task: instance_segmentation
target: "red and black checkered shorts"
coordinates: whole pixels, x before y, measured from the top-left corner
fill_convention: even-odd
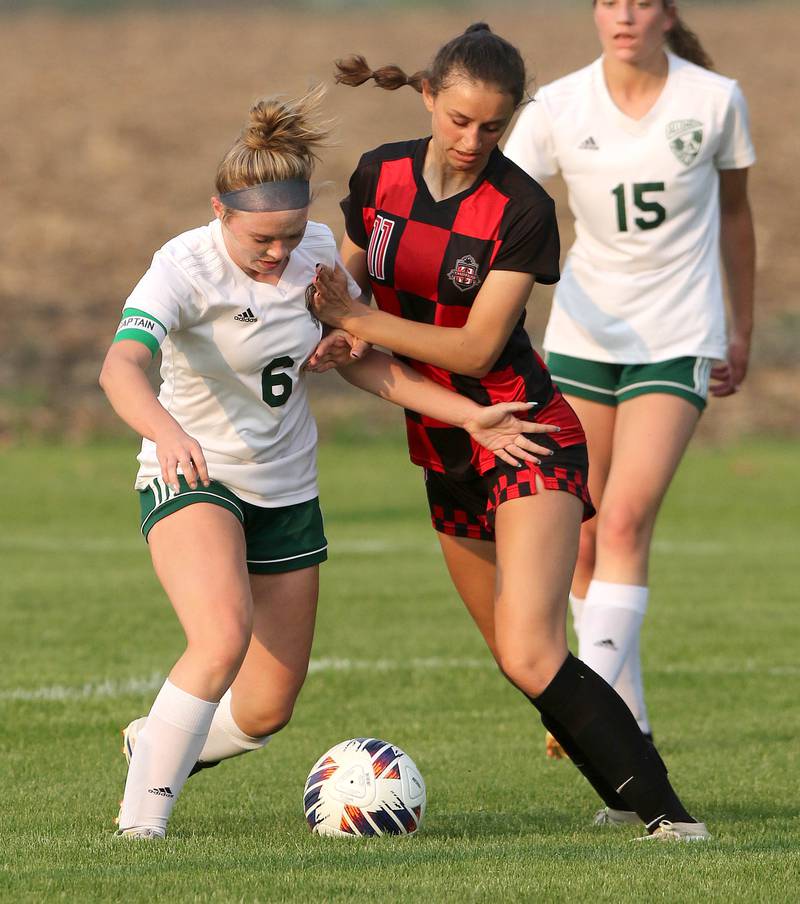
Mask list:
[[[518,468],[502,463],[479,477],[461,480],[427,469],[425,473],[426,488],[434,530],[448,535],[493,541],[496,509],[505,501],[537,494],[536,477],[539,476],[545,488],[568,492],[580,498],[584,505],[583,521],[587,520],[596,514],[587,489],[588,457],[585,443],[558,448],[554,443],[554,454],[537,465],[526,461]],[[546,444],[539,435],[536,442]]]

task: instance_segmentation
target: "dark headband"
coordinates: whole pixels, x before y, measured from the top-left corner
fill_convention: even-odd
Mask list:
[[[310,201],[310,189],[308,180],[296,179],[266,182],[221,194],[220,200],[225,206],[236,210],[250,212],[263,212],[297,210],[308,206]]]

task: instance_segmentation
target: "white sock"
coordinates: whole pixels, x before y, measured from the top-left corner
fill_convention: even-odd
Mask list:
[[[573,621],[573,628],[576,636],[580,636],[580,623],[584,607],[586,600],[570,592],[569,597],[569,604]]]
[[[166,680],[153,704],[144,727],[138,736],[129,768],[119,823],[120,829],[149,826],[164,833],[174,804],[204,744],[218,704],[195,697]]]
[[[591,580],[580,621],[579,658],[614,687],[634,642],[638,636],[646,609],[649,591],[647,587]]]
[[[235,722],[231,709],[232,694],[230,688],[220,701],[219,706],[215,714],[204,746],[198,758],[202,763],[215,762],[237,756],[264,747],[272,736],[252,737],[244,733]]]
[[[641,669],[639,632],[636,636],[614,687],[626,703],[636,719],[640,729],[643,733],[650,734],[651,730],[644,697]]]

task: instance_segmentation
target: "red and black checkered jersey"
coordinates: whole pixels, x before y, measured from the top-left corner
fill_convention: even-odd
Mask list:
[[[531,273],[539,283],[552,284],[559,280],[559,240],[553,201],[542,187],[495,148],[482,174],[468,190],[438,202],[432,198],[422,174],[429,138],[384,145],[363,155],[349,183],[350,195],[341,202],[348,237],[367,252],[367,267],[376,303],[381,310],[415,321],[447,327],[463,327],[483,282],[492,269]],[[505,401],[536,401],[543,410],[557,393],[545,365],[533,349],[524,327],[523,311],[496,363],[485,377],[477,378],[456,374],[429,364],[404,358],[417,372],[484,405]],[[420,465],[462,478],[484,473],[496,464],[495,456],[472,441],[465,431],[406,410],[406,421],[411,460]],[[559,443],[570,444],[569,437],[559,434]]]

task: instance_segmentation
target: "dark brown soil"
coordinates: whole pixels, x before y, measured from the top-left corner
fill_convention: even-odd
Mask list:
[[[217,160],[238,131],[252,99],[267,93],[301,94],[314,81],[330,82],[331,60],[352,51],[362,51],[374,65],[395,61],[410,71],[425,66],[438,44],[486,12],[444,11],[362,12],[330,16],[282,12],[135,14],[86,18],[46,14],[10,16],[0,20],[0,138],[4,215],[0,224],[0,439],[11,440],[21,431],[82,438],[115,423],[96,386],[96,375],[125,298],[156,250],[169,237],[210,219],[209,199]],[[797,369],[800,313],[795,294],[800,279],[796,104],[800,89],[795,49],[800,45],[800,13],[788,7],[753,4],[730,10],[698,8],[687,14],[722,72],[738,78],[748,98],[759,159],[751,181],[759,244],[758,337],[750,379],[738,397],[711,405],[701,430],[707,437],[793,431],[800,429],[800,380]],[[429,126],[419,97],[407,88],[393,95],[365,86],[356,90],[330,86],[328,109],[338,123],[338,144],[326,152],[316,177],[322,188],[312,215],[342,232],[337,203],[360,151],[381,142],[424,134]],[[588,11],[558,11],[558,3],[543,2],[491,13],[491,24],[520,45],[538,82],[546,82],[590,61],[598,51]],[[392,416],[387,407],[342,389],[338,377],[318,377],[316,393],[331,396],[324,410],[382,421]],[[546,316],[550,293],[537,289],[530,305],[530,330],[538,338]],[[571,227],[560,184],[549,186],[559,200],[564,245],[570,244]]]

